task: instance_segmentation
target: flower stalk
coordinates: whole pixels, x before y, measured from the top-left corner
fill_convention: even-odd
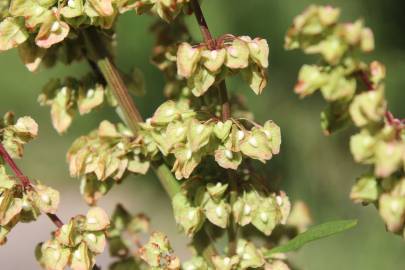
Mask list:
[[[27,190],[32,188],[32,184],[28,177],[24,175],[12,158],[7,151],[1,142],[0,143],[0,154],[3,159],[9,166],[11,168],[15,175],[20,181],[22,185],[24,190]],[[64,225],[60,218],[56,215],[55,214],[47,213],[47,215],[54,225],[59,228],[63,226]]]

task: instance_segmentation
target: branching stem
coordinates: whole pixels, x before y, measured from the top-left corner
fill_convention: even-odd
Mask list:
[[[216,41],[213,37],[210,31],[202,10],[198,0],[192,0],[191,2],[195,16],[200,28],[204,41],[207,45],[210,50],[215,50],[217,46]],[[221,106],[221,117],[223,122],[224,122],[231,118],[231,105],[229,100],[227,88],[225,80],[222,80],[219,85],[218,89]],[[229,243],[228,248],[228,255],[232,256],[236,253],[237,239],[237,225],[235,221],[231,217],[231,221],[228,230],[228,239]],[[231,171],[228,171],[228,176],[230,184],[230,201],[231,205],[236,201],[237,197],[238,188],[236,180]]]
[[[0,155],[9,166],[12,170],[17,178],[19,179],[24,190],[27,190],[33,188],[33,186],[31,182],[27,176],[25,176],[16,164],[5,148],[1,142],[0,143]],[[48,213],[47,215],[54,224],[59,228],[63,226],[63,222],[61,220],[57,215]]]

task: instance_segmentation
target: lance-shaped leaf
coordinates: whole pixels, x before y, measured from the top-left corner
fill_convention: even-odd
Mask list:
[[[23,43],[28,39],[28,34],[24,26],[18,18],[9,17],[5,19],[0,23],[0,51],[10,50],[8,49],[14,48]]]
[[[352,228],[357,225],[357,220],[339,220],[325,223],[312,227],[305,232],[300,234],[285,244],[272,249],[265,253],[265,258],[270,258],[273,254],[280,253],[285,253],[297,250],[309,243],[318,240],[340,233]]]

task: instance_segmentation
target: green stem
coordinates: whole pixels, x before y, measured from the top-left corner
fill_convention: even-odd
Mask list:
[[[96,29],[89,28],[86,32],[83,33],[90,54],[94,59],[89,60],[96,62],[97,66],[100,70],[106,81],[113,92],[124,115],[125,120],[133,132],[138,132],[138,123],[143,121],[141,116],[129,94],[128,90],[121,77],[117,69],[112,62],[108,53],[102,47],[101,42]],[[166,192],[172,199],[181,189],[179,182],[173,175],[167,165],[161,161],[152,163],[155,172]],[[216,254],[214,246],[209,243],[208,238],[204,230],[198,233],[198,238],[194,239],[194,244],[196,249],[201,252],[200,254],[204,256],[206,260],[210,262],[212,256]]]
[[[216,49],[216,42],[211,33],[198,0],[192,0],[191,2],[195,16],[200,28],[204,41],[207,45],[210,50]],[[229,100],[227,88],[225,79],[220,84],[218,89],[221,106],[221,117],[224,122],[231,118],[231,105]],[[228,229],[228,255],[232,256],[236,254],[237,242],[238,227],[234,219],[231,217],[230,225]],[[232,206],[237,199],[238,193],[238,186],[236,180],[233,176],[232,172],[228,170],[228,174],[230,186],[230,202]]]
[[[153,167],[154,170],[159,179],[161,179],[161,183],[166,191],[170,198],[172,198],[181,190],[178,181],[174,178],[172,173],[171,171],[166,164],[162,163],[158,164],[159,163],[155,163]]]
[[[113,63],[109,54],[102,46],[103,43],[99,36],[99,34],[95,28],[89,28],[83,32],[89,54],[93,58],[88,61],[94,61],[111,89],[123,114],[125,122],[134,133],[138,133],[139,128],[138,122],[143,122],[143,119],[130,95],[128,90],[118,70]],[[169,168],[162,162],[153,164],[154,169],[161,183],[165,190],[171,198],[178,192],[180,191],[180,184],[173,176]]]

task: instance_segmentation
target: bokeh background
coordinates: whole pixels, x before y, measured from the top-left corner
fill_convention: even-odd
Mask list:
[[[229,33],[264,37],[268,39],[271,47],[270,85],[261,97],[255,97],[240,80],[233,80],[230,84],[232,90],[246,93],[249,105],[260,123],[270,118],[281,126],[283,134],[282,153],[268,164],[268,171],[293,200],[300,199],[305,200],[311,208],[315,222],[319,223],[334,219],[351,218],[359,219],[359,225],[350,232],[317,242],[292,255],[294,263],[304,269],[314,270],[367,269],[399,270],[405,267],[405,242],[399,237],[387,233],[375,209],[352,204],[348,197],[353,180],[365,169],[354,164],[348,148],[348,138],[352,130],[347,130],[331,137],[323,137],[319,125],[319,114],[324,105],[320,97],[300,101],[292,91],[299,68],[303,63],[314,60],[297,52],[284,52],[283,47],[284,35],[294,16],[312,3],[337,5],[343,9],[343,20],[352,20],[361,16],[374,31],[376,39],[376,52],[366,60],[378,59],[387,65],[387,91],[390,110],[399,117],[405,117],[405,40],[403,32],[405,28],[405,18],[400,1],[360,0],[321,1],[293,0],[254,0],[244,1],[228,0],[214,1],[206,0],[203,4],[207,19],[215,35]],[[78,180],[69,178],[64,154],[75,138],[95,128],[102,119],[118,121],[114,112],[106,109],[77,119],[67,134],[61,137],[51,127],[49,109],[39,107],[36,100],[42,86],[51,78],[85,73],[88,68],[85,64],[75,64],[69,67],[60,65],[51,70],[42,70],[35,74],[29,73],[19,61],[17,51],[0,53],[0,114],[12,109],[17,116],[30,115],[40,123],[40,138],[27,146],[24,160],[18,162],[27,175],[40,180],[60,190],[62,195],[60,214],[65,221],[74,214],[85,213],[87,208],[79,194]],[[144,116],[149,116],[163,99],[161,90],[164,82],[160,73],[150,64],[149,53],[154,40],[147,30],[153,18],[127,13],[118,22],[118,64],[124,71],[135,65],[144,71],[147,84],[147,95],[136,100]],[[135,177],[128,179],[101,201],[101,205],[111,211],[117,202],[123,202],[133,213],[144,211],[151,216],[154,228],[162,230],[170,236],[176,252],[185,256],[187,239],[177,234],[171,213],[170,203],[154,177],[150,175],[145,177]],[[19,225],[11,233],[8,244],[0,249],[1,270],[39,269],[33,251],[36,244],[48,238],[53,226],[44,216],[39,222],[27,225]],[[200,34],[192,17],[188,23],[198,40]],[[102,255],[99,261],[105,270],[109,262],[108,255]]]

